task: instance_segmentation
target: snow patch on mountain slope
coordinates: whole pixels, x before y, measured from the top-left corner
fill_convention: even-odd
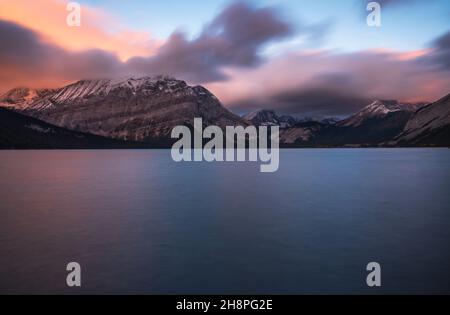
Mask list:
[[[82,80],[64,88],[51,99],[58,103],[66,103],[74,101],[79,101],[86,98],[94,96],[99,96],[104,97],[109,95],[113,91],[120,89],[130,90],[134,96],[139,91],[144,91],[156,88],[166,93],[170,93],[174,92],[174,88],[181,82],[173,78],[158,76],[154,77],[150,77],[124,77],[112,79]],[[160,84],[157,86],[158,82],[164,82],[164,84]]]
[[[41,126],[34,124],[29,124],[31,125],[26,125],[25,127],[32,130],[42,133],[54,133],[54,130],[50,128],[45,128]]]

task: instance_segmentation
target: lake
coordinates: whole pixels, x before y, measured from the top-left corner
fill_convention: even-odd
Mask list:
[[[275,173],[260,173],[260,163],[174,163],[169,150],[77,151],[0,151],[0,293],[65,294],[91,293],[98,294],[257,294],[354,293],[374,294],[387,293],[450,293],[450,149],[311,149],[313,150],[281,150],[279,171]],[[73,261],[80,263],[82,270],[82,288],[66,287],[66,265]],[[368,262],[378,262],[382,268],[382,288],[369,288],[366,283]]]

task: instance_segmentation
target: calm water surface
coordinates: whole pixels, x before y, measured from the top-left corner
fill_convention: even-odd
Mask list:
[[[0,293],[99,293],[198,294],[367,293],[450,293],[450,149],[362,149],[358,150],[287,150],[281,152],[280,170],[272,175],[259,173],[259,164],[245,163],[176,163],[171,160],[169,151],[0,151]],[[366,265],[374,260],[383,266],[382,289],[369,289],[366,285]],[[66,264],[73,260],[82,264],[82,289],[66,288]]]

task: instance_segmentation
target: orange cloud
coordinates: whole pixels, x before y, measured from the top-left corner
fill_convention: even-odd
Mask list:
[[[423,50],[418,50],[410,52],[402,53],[399,54],[398,59],[402,61],[406,61],[416,59],[424,56],[430,53],[431,51],[431,49],[421,49]]]
[[[407,61],[416,59],[425,56],[433,50],[429,48],[424,49],[411,51],[407,52],[398,52],[392,49],[384,48],[373,48],[375,49],[370,49],[366,51],[376,54],[386,55],[390,55],[393,58],[400,61]]]
[[[65,9],[68,1],[56,0],[16,0],[12,1],[4,0],[0,0],[0,19],[16,23],[34,31],[41,35],[43,40],[61,47],[70,51],[79,51],[91,49],[100,49],[113,52],[123,61],[135,56],[149,56],[153,55],[162,42],[152,38],[150,34],[146,32],[131,30],[121,27],[119,22],[113,17],[97,9],[84,5],[81,8],[81,27],[69,27],[65,21],[69,12]]]

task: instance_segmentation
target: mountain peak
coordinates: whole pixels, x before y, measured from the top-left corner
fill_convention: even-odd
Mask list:
[[[182,82],[171,76],[156,75],[158,76],[122,76],[111,78],[90,79],[86,79],[80,80],[73,84],[77,85],[82,84],[106,84],[112,87],[117,87],[138,88],[142,86],[142,85],[155,83],[158,82],[169,82],[171,81]]]
[[[132,76],[120,77],[110,79],[93,79],[81,80],[75,83],[62,88],[53,98],[56,103],[79,102],[84,99],[94,97],[104,97],[117,90],[121,90],[122,95],[136,95],[137,92],[152,94],[156,90],[164,91],[167,93],[171,93],[178,89],[182,89],[187,87],[186,82],[167,76],[143,76],[141,77]]]
[[[396,100],[376,100],[361,110],[357,115],[362,116],[368,116],[372,117],[377,116],[383,116],[392,112],[403,110],[402,108],[403,106]]]
[[[369,119],[377,118],[381,118],[386,116],[392,113],[399,112],[415,112],[425,104],[419,103],[414,104],[412,103],[401,103],[396,100],[376,100],[371,103],[349,118],[341,122],[340,125],[346,127],[357,127],[361,125],[365,121]]]

